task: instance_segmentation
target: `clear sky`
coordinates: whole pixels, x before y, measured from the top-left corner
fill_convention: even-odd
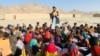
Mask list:
[[[17,5],[30,3],[34,3],[46,5],[50,7],[52,7],[54,5],[57,7],[66,11],[71,11],[69,10],[77,9],[83,11],[100,11],[100,0],[0,0],[0,5],[6,6]]]

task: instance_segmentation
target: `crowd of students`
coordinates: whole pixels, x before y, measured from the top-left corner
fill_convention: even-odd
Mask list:
[[[75,22],[73,26],[71,26],[66,22],[64,23],[60,26],[56,26],[55,29],[52,29],[51,26],[53,25],[47,26],[47,23],[44,23],[41,27],[39,22],[37,22],[34,30],[33,27],[30,23],[28,27],[24,24],[22,25],[24,26],[20,26],[18,23],[17,26],[9,25],[6,27],[1,26],[0,29],[0,35],[1,36],[3,32],[4,33],[4,37],[9,37],[10,40],[11,36],[15,36],[12,38],[15,38],[17,41],[15,45],[16,45],[16,50],[14,54],[12,55],[15,56],[22,56],[20,55],[25,56],[84,56],[88,55],[95,56],[100,56],[100,24],[97,24],[97,26],[88,26],[88,24],[82,24],[79,26],[77,26],[77,22],[76,24]],[[1,37],[0,38],[1,39],[2,39]],[[13,48],[15,48],[14,46]],[[1,51],[0,53],[2,53]]]

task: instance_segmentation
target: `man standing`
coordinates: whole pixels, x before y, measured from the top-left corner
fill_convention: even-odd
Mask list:
[[[59,18],[58,15],[59,17],[59,12],[57,10],[55,6],[53,6],[53,10],[50,14],[50,18],[52,19],[52,25],[54,29],[54,25],[57,26],[59,26],[57,25],[61,22],[59,22]]]

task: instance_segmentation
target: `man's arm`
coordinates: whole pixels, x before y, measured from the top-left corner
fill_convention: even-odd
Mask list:
[[[50,13],[50,17],[52,20],[53,16],[52,13]]]

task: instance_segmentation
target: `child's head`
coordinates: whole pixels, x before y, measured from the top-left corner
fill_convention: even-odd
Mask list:
[[[37,43],[41,45],[43,42],[43,40],[41,39],[36,40],[39,42]]]
[[[37,22],[37,25],[39,25],[39,22]]]
[[[78,24],[75,22],[74,25],[75,26]]]
[[[73,42],[74,35],[71,33],[68,37],[68,42]]]

